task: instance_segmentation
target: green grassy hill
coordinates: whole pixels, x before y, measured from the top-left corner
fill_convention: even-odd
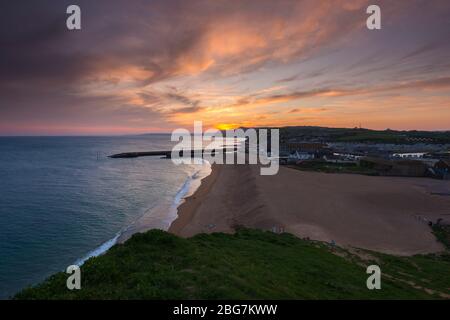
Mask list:
[[[332,128],[322,127],[300,126],[280,127],[280,135],[281,141],[292,139],[294,138],[307,141],[313,139],[318,139],[322,141],[333,142],[377,143],[412,144],[421,142],[426,143],[450,143],[450,131],[420,131],[414,130],[410,131],[382,130],[375,130],[360,128]]]
[[[67,274],[60,272],[38,286],[24,290],[16,295],[15,299],[364,299],[413,299],[450,297],[450,254],[407,257],[398,257],[366,251],[348,251],[321,243],[303,240],[288,234],[277,234],[254,230],[243,229],[234,234],[201,234],[189,239],[183,239],[162,231],[155,230],[135,235],[123,245],[116,245],[102,256],[90,259],[82,267],[82,290],[69,291],[66,287]],[[366,286],[366,266],[377,263],[382,269],[382,290],[368,290]]]

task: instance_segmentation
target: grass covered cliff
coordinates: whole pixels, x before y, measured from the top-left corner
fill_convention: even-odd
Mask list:
[[[14,299],[403,299],[450,298],[450,255],[446,253],[439,255],[422,255],[410,257],[399,257],[359,250],[349,251],[317,242],[303,240],[288,234],[277,234],[255,230],[243,229],[233,234],[201,234],[186,240],[163,231],[155,230],[135,235],[125,243],[115,246],[102,256],[89,259],[81,268],[81,290],[69,291],[66,286],[67,273],[57,273],[38,286],[26,289],[16,295]],[[366,267],[372,264],[380,265],[382,273],[381,290],[368,290],[366,286]]]

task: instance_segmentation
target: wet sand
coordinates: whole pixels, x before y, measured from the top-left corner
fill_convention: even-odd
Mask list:
[[[199,189],[178,208],[178,217],[171,225],[168,231],[187,238],[198,233],[225,232],[233,232],[237,226],[242,226],[280,232],[285,231],[300,237],[324,241],[335,241],[337,245],[356,247],[401,255],[443,251],[443,246],[434,238],[426,220],[436,221],[439,217],[450,223],[450,196],[432,194],[437,190],[441,193],[450,193],[450,181],[435,180],[424,178],[375,177],[352,174],[331,174],[301,171],[281,166],[279,173],[274,176],[261,176],[257,165],[214,165],[211,175],[204,179]]]
[[[176,220],[172,222],[170,226],[168,231],[177,234],[181,235],[182,231],[186,229],[191,222],[192,222],[199,207],[208,195],[215,183],[222,170],[223,166],[216,165],[212,165],[211,170],[212,168],[211,174],[203,179],[202,179],[200,187],[196,190],[192,196],[186,198],[184,202],[178,207],[178,216]]]

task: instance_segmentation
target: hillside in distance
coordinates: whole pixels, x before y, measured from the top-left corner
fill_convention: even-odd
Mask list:
[[[288,141],[293,139],[297,140],[331,142],[350,142],[373,143],[413,144],[418,143],[445,144],[450,143],[450,131],[421,131],[413,130],[409,131],[385,130],[374,130],[362,128],[335,128],[306,126],[280,127],[280,137],[281,141]]]

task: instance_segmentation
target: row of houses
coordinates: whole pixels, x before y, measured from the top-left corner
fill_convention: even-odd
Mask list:
[[[376,171],[379,175],[392,176],[400,176],[421,177],[428,176],[443,179],[450,179],[450,159],[433,159],[426,157],[426,153],[402,153],[394,154],[390,157],[373,157],[357,154],[333,151],[327,144],[319,143],[308,143],[289,143],[280,145],[280,157],[281,163],[292,164],[302,163],[308,161],[325,161],[329,163],[346,165],[353,164]]]
[[[311,142],[292,142],[290,143],[284,143],[280,145],[280,157],[282,162],[291,163],[295,163],[299,161],[311,160],[315,159],[319,159],[328,154],[332,153],[331,149],[329,149],[327,144]]]

